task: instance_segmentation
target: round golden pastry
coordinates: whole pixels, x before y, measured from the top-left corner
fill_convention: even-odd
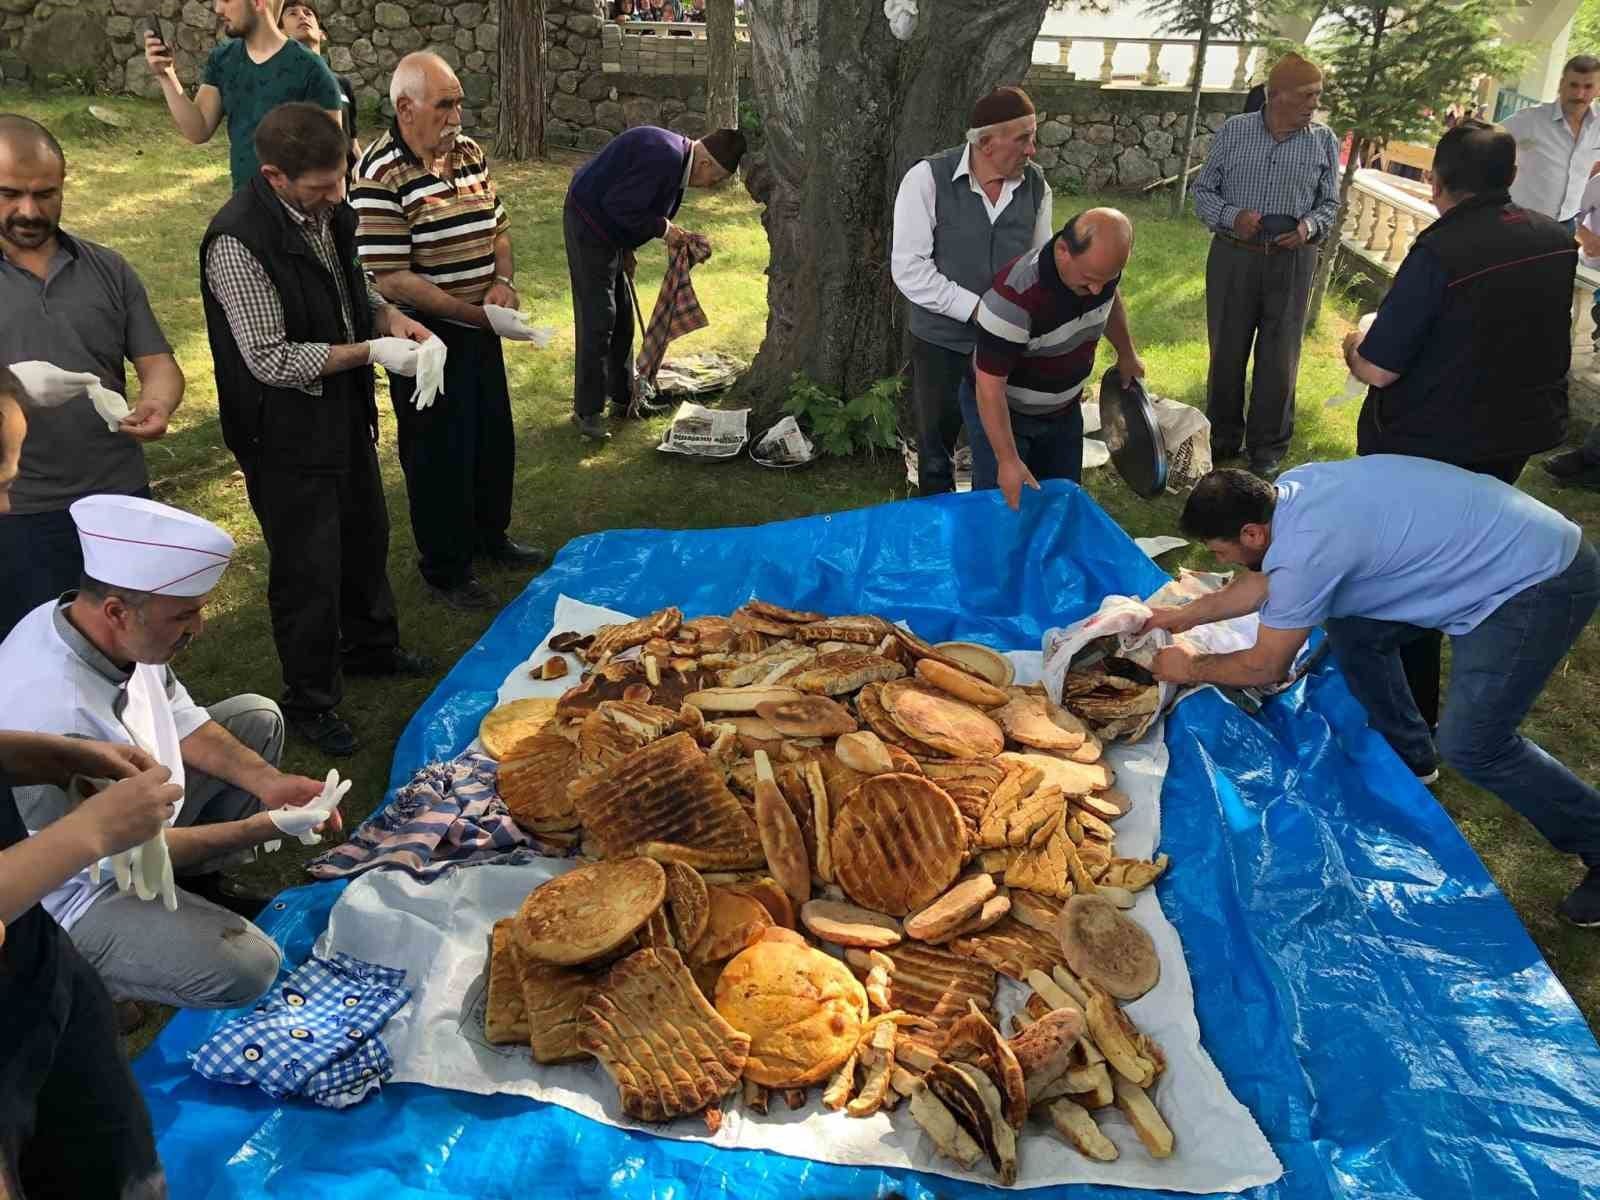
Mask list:
[[[745,949],[727,964],[716,984],[715,1008],[726,1021],[752,1038],[744,1075],[760,1085],[779,1088],[802,1087],[821,1082],[835,1072],[854,1050],[869,1012],[865,989],[842,961],[808,946],[765,939]]]
[[[667,893],[666,873],[660,864],[650,859],[639,858],[600,862],[579,866],[540,885],[530,893],[519,910],[514,931],[518,948],[533,960],[560,965],[574,965],[599,959],[623,945],[660,909]]]
[[[511,701],[491,709],[484,717],[480,725],[479,736],[485,752],[497,760],[502,759],[520,742],[542,732],[555,715],[557,702],[554,698],[528,698]]]

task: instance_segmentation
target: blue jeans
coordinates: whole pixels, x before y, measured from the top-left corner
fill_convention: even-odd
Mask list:
[[[1600,866],[1600,792],[1516,730],[1547,682],[1600,605],[1600,554],[1585,541],[1566,570],[1511,597],[1470,633],[1452,637],[1452,670],[1438,733],[1437,756],[1471,782],[1492,793],[1529,820],[1556,849],[1579,856],[1590,867]],[[1353,694],[1366,706],[1370,721],[1414,772],[1425,773],[1437,763],[1435,746],[1408,690],[1399,649],[1427,633],[1419,627],[1364,618],[1335,618],[1325,623],[1331,645]]]
[[[1062,478],[1081,483],[1083,424],[1081,405],[1075,400],[1063,412],[1047,417],[1034,417],[1010,411],[1013,438],[1019,457],[1038,480]],[[973,455],[972,488],[976,490],[997,489],[997,459],[980,419],[973,378],[969,371],[961,383],[959,402]]]

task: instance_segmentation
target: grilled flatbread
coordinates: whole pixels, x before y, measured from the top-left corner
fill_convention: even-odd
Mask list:
[[[680,863],[670,862],[663,864],[667,883],[668,910],[670,914],[675,943],[686,952],[697,943],[706,931],[709,919],[710,901],[707,886],[698,871]]]
[[[683,621],[683,614],[676,607],[668,607],[644,617],[623,624],[602,626],[596,633],[594,642],[582,652],[585,659],[592,663],[601,662],[625,650],[656,638],[669,639],[677,632]]]
[[[950,796],[927,778],[897,772],[869,777],[846,797],[834,814],[830,848],[835,878],[852,900],[868,909],[900,917],[922,907],[942,893],[958,876],[966,844],[966,828],[959,811]]]
[[[1000,755],[1000,761],[1039,769],[1043,775],[1041,786],[1056,785],[1066,795],[1079,795],[1094,791],[1102,791],[1111,786],[1115,777],[1110,768],[1098,763],[1087,764],[1071,762],[1063,758],[1041,753],[1007,753]]]
[[[958,758],[991,758],[1004,749],[1004,736],[999,726],[977,707],[904,681],[891,684],[882,689],[878,697],[894,724],[908,737],[931,746],[947,755]]]
[[[512,944],[512,950],[520,969],[520,985],[527,1021],[528,1043],[537,1062],[548,1064],[580,1060],[588,1056],[578,1043],[578,1017],[598,977],[595,973],[575,968],[529,961]]]
[[[680,849],[660,855],[699,868],[755,868],[765,861],[755,824],[726,785],[721,774],[687,732],[678,732],[633,752],[597,776],[579,779],[570,789],[583,826],[605,858],[620,858],[658,844]]]
[[[895,963],[889,984],[889,998],[893,1008],[927,1018],[944,1028],[952,1025],[969,1011],[970,1003],[975,1002],[986,1015],[992,1014],[997,984],[996,972],[986,965],[944,950],[912,941],[907,941],[881,951]]]
[[[677,722],[677,711],[652,704],[618,700],[601,702],[580,724],[577,744],[581,774],[590,774],[608,768],[632,752],[664,736]]]
[[[663,1121],[704,1108],[737,1087],[749,1056],[750,1038],[723,1019],[705,997],[679,954],[674,950],[648,949],[637,952],[613,966],[582,1008],[578,1044],[598,1060],[617,1085],[623,1113],[642,1121]]]
[[[495,923],[492,930],[485,1017],[485,1036],[492,1044],[518,1044],[527,1042],[529,1030],[519,976],[519,964],[514,958],[513,918],[504,918]]]
[[[906,673],[903,665],[865,650],[840,650],[822,654],[782,676],[780,682],[805,693],[832,696],[852,693],[869,683],[898,679]]]
[[[989,929],[979,933],[956,938],[949,943],[949,949],[956,954],[971,957],[1020,982],[1025,982],[1028,971],[1039,970],[1048,974],[1053,967],[1067,965],[1055,937],[1027,927],[1008,915]]]
[[[891,718],[882,701],[882,684],[867,684],[860,689],[855,698],[856,711],[861,720],[887,744],[901,748],[921,761],[948,757],[941,751],[907,735]]]
[[[568,786],[578,774],[579,748],[560,734],[541,733],[518,743],[499,764],[497,772],[497,789],[511,816],[523,830],[537,833],[575,829],[580,822],[568,794]]]
[[[1080,726],[1076,731],[1069,730],[1053,719],[1052,710],[1057,708],[1045,697],[1033,694],[1016,695],[1014,688],[1012,698],[992,714],[1010,739],[1021,744],[1047,750],[1071,752],[1083,745],[1087,731]]]
[[[1063,811],[1058,807],[1051,831],[1041,844],[1025,847],[1008,863],[1005,873],[1005,883],[1012,888],[1024,889],[1045,896],[1063,900],[1072,894],[1074,889],[1070,874],[1071,843],[1063,818]]]
[[[574,965],[598,959],[624,945],[661,906],[666,894],[666,877],[660,863],[640,858],[611,862],[600,862],[578,867],[535,888],[525,900],[516,919],[517,947],[530,959],[562,965]]]
[[[895,627],[880,617],[865,614],[828,618],[822,621],[808,623],[797,628],[793,634],[797,639],[808,642],[846,642],[864,645],[879,645],[884,637],[892,633]]]

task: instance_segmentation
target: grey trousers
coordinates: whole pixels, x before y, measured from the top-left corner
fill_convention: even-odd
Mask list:
[[[191,1008],[232,1008],[250,1003],[271,987],[283,959],[278,946],[249,921],[179,886],[177,912],[168,913],[160,903],[140,901],[132,892],[109,892],[93,904],[72,927],[69,936],[80,953],[98,971],[113,997]],[[208,707],[208,714],[238,740],[276,766],[284,744],[284,721],[278,706],[268,698],[247,693]],[[245,819],[260,809],[259,799],[225,782],[199,772],[186,772],[185,800],[176,823],[180,828]],[[188,868],[186,874],[202,874],[255,859],[253,848]]]
[[[1206,266],[1206,304],[1210,355],[1207,390],[1207,409],[1214,451],[1234,452],[1247,447],[1252,461],[1280,460],[1290,444],[1294,428],[1295,391],[1305,317],[1318,256],[1318,247],[1268,254],[1246,249],[1220,236],[1212,239]],[[1253,346],[1254,359],[1247,418],[1245,381]]]

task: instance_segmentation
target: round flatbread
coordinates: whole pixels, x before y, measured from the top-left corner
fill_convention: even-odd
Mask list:
[[[1008,657],[986,646],[970,642],[952,641],[939,644],[934,648],[960,665],[998,687],[1011,686],[1015,676],[1014,666]]]
[[[945,891],[958,876],[967,842],[966,826],[954,799],[926,777],[902,773],[887,773],[868,778],[846,796],[834,817],[830,845],[836,881],[857,905],[892,916],[902,916],[921,908]]]
[[[578,827],[579,819],[568,793],[568,786],[577,776],[580,763],[579,748],[560,734],[542,733],[518,742],[497,765],[497,789],[512,817],[523,830],[536,833],[570,830]]]
[[[479,738],[487,754],[498,760],[504,758],[516,744],[538,733],[555,715],[557,703],[556,699],[528,698],[505,703],[493,709],[483,718],[479,731]]]
[[[885,684],[877,696],[895,725],[908,737],[956,758],[990,758],[1004,749],[1004,735],[999,725],[977,707],[946,695],[937,694],[904,680]]]
[[[1070,969],[1119,1000],[1131,1001],[1147,993],[1160,979],[1160,964],[1152,938],[1144,928],[1120,911],[1108,898],[1094,894],[1071,896],[1063,906],[1058,918],[1057,934]]]
[[[574,965],[602,958],[624,944],[659,910],[666,896],[666,876],[662,865],[650,859],[638,858],[580,866],[541,885],[527,896],[518,914],[515,931],[518,948],[534,960],[561,965]]]

